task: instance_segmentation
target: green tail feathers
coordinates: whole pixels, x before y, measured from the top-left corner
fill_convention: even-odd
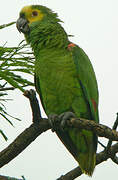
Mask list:
[[[82,171],[84,173],[90,176],[92,176],[96,163],[96,145],[95,147],[96,141],[95,143],[96,138],[95,138],[93,133],[89,131],[85,130],[82,130],[77,132],[77,130],[75,129],[73,129],[73,134],[71,129],[70,135],[73,141],[76,146],[78,152],[76,156],[74,156],[76,160],[77,160]],[[74,137],[74,134],[76,134],[77,138]]]
[[[96,162],[96,153],[88,154],[90,153],[80,153],[77,160],[79,163],[81,169],[83,173],[88,174],[86,175],[92,176],[95,166]]]

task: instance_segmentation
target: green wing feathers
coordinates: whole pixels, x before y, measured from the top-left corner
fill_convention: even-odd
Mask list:
[[[99,122],[98,111],[98,87],[95,74],[91,63],[88,57],[85,53],[80,47],[76,46],[74,48],[73,46],[72,52],[74,63],[75,63],[78,76],[78,80],[80,84],[83,91],[84,96],[90,107],[91,115],[94,121]]]
[[[89,59],[82,49],[77,46],[76,46],[72,48],[73,59],[75,63],[78,76],[78,82],[80,85],[81,86],[84,97],[84,102],[85,100],[88,107],[88,114],[85,118],[96,121],[97,122],[99,121],[98,112],[98,89],[95,74],[93,68]],[[96,158],[97,140],[97,136],[93,133],[89,131],[85,130],[78,131],[74,129],[70,131],[69,135],[70,135],[72,140],[77,147],[78,151],[78,155],[75,156],[75,159],[78,161],[81,168],[83,172],[91,176],[94,170],[96,162]],[[76,112],[75,112],[76,114],[78,113]]]

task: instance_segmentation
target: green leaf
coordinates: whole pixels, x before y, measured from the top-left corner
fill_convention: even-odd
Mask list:
[[[27,78],[29,74],[29,78],[30,77],[34,75],[34,57],[31,49],[28,45],[24,43],[24,39],[17,47],[4,47],[7,45],[0,46],[0,117],[1,115],[2,119],[8,121],[13,127],[13,124],[11,120],[11,118],[13,118],[17,120],[21,120],[8,114],[6,109],[5,106],[5,102],[9,100],[10,99],[5,97],[9,95],[9,90],[19,89],[20,91],[24,93],[25,89],[23,88],[29,86],[34,86],[34,83]],[[2,30],[2,29],[10,26],[16,22],[11,22],[11,23],[0,25],[0,30]],[[2,129],[0,132],[4,138],[8,139],[7,138],[3,132]],[[27,75],[25,79],[24,77],[25,73]],[[8,85],[9,83],[9,87]]]
[[[12,22],[7,24],[1,25],[0,24],[0,29],[2,29],[12,25],[16,23],[17,22]]]
[[[2,113],[0,113],[1,116],[6,120],[14,127],[12,122]]]
[[[7,137],[1,129],[0,132],[4,139],[7,141],[9,139]]]
[[[13,78],[6,76],[5,73],[0,71],[0,76],[10,84],[14,87],[17,88],[24,93],[25,90],[20,86],[19,85],[16,81],[13,80]]]

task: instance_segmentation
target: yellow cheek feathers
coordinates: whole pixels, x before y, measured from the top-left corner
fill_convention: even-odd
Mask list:
[[[26,18],[29,22],[29,24],[35,21],[39,21],[42,20],[43,16],[44,16],[42,12],[40,10],[36,9],[32,9],[32,6],[25,6],[21,11],[21,13],[24,13]],[[37,12],[37,16],[33,16],[33,12],[36,11]]]

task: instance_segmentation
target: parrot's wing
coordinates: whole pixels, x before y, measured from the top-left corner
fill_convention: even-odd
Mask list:
[[[76,66],[78,76],[78,80],[80,84],[82,89],[87,102],[88,102],[90,109],[92,117],[92,119],[96,121],[97,122],[99,121],[98,112],[98,88],[95,74],[91,63],[88,57],[83,50],[79,47],[75,45],[71,49],[74,62]]]

